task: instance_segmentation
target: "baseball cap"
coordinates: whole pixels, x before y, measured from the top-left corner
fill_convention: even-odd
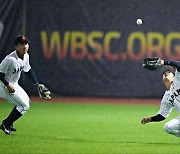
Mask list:
[[[19,37],[18,35],[14,41],[15,46],[16,45],[20,44],[29,43],[29,40],[23,35],[19,35]]]
[[[174,75],[175,73],[173,67],[172,67],[168,65],[164,65],[162,68],[161,73],[162,71],[162,75],[163,74],[168,71],[173,73]]]

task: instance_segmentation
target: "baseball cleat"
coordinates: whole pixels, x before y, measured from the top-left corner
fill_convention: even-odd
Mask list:
[[[10,125],[10,130],[15,132],[16,130],[16,128],[12,125]]]
[[[12,123],[9,127],[10,129],[10,130],[15,132],[16,130],[16,129],[13,125]],[[5,124],[3,119],[2,124]]]
[[[6,135],[11,135],[12,133],[10,129],[10,128],[7,127],[3,124],[1,124],[0,127],[0,129],[2,129]]]

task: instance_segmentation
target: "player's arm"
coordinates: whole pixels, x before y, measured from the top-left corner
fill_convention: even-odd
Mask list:
[[[25,72],[27,75],[31,80],[36,87],[38,84],[39,84],[34,72],[31,68],[28,72]]]
[[[0,67],[0,79],[4,85],[8,88],[6,89],[10,92],[8,93],[14,93],[15,91],[14,86],[6,80],[5,75],[5,73],[8,69],[9,68],[13,65],[13,60],[11,58],[7,58],[6,60],[6,58],[1,62]]]
[[[143,118],[141,121],[142,124],[145,124],[151,122],[159,122],[164,120],[167,119],[160,114],[158,114],[156,115],[151,117]]]
[[[5,85],[7,86],[9,83],[6,79],[5,77],[5,73],[0,72],[0,79],[4,84]]]
[[[177,72],[178,70],[180,73],[180,61],[168,60],[164,60],[164,65],[168,65],[173,66],[177,68]]]
[[[0,81],[1,79],[2,83],[4,83],[4,84],[7,88],[10,93],[14,93],[15,91],[14,87],[7,81],[5,77],[5,73],[0,72]]]
[[[151,117],[143,118],[141,121],[142,124],[145,124],[151,122],[159,122],[165,120],[170,114],[173,108],[173,107],[169,102],[167,99],[169,96],[170,92],[168,91],[166,91],[162,99],[159,112],[158,111],[157,115]]]
[[[41,99],[43,99],[50,100],[51,98],[51,93],[43,84],[39,84],[34,72],[31,68],[27,73],[26,71],[26,73],[30,79],[31,79],[34,84],[38,89],[38,92]]]

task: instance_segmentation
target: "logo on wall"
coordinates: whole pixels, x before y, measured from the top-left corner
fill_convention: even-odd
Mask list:
[[[41,31],[40,35],[42,44],[42,50],[45,58],[51,59],[55,53],[59,59],[66,59],[69,55],[71,59],[77,60],[81,60],[86,58],[92,60],[99,60],[105,58],[111,61],[125,61],[126,59],[130,59],[134,61],[139,61],[146,57],[152,57],[157,56],[157,57],[170,59],[179,60],[179,48],[180,44],[178,40],[180,40],[180,32],[170,32],[165,34],[158,32],[146,32],[136,31],[129,33],[125,35],[118,31],[110,31],[106,32],[100,31],[92,31],[88,33],[81,31],[66,31],[62,34],[57,31],[53,31],[49,37],[46,31]],[[121,45],[122,40],[127,41]],[[120,37],[124,35],[126,37]]]

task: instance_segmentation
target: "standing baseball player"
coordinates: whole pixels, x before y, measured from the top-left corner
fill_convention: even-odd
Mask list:
[[[6,100],[14,105],[14,107],[8,117],[3,120],[1,126],[0,124],[0,129],[2,129],[3,130],[5,134],[10,135],[12,134],[12,131],[16,131],[17,130],[13,127],[13,123],[21,117],[30,107],[30,98],[21,86],[19,86],[18,81],[21,75],[21,72],[24,71],[38,88],[39,95],[44,99],[51,99],[50,92],[44,85],[40,84],[39,84],[29,63],[29,56],[28,52],[29,48],[29,43],[28,39],[24,36],[22,35],[18,35],[14,42],[15,46],[15,51],[11,52],[10,54],[6,56],[0,64],[0,98],[2,98]]]
[[[158,122],[164,120],[168,117],[174,107],[180,114],[180,61],[176,61],[160,60],[160,64],[162,65],[166,65],[167,66],[163,66],[162,70],[163,76],[163,81],[165,85],[166,89],[166,90],[163,97],[161,101],[160,109],[156,116],[149,117],[143,118],[141,121],[142,124],[145,124],[151,122]],[[168,133],[175,136],[180,137],[180,116],[177,117],[171,120],[164,125],[164,130]],[[174,69],[170,66],[176,67],[176,69],[174,73]]]

